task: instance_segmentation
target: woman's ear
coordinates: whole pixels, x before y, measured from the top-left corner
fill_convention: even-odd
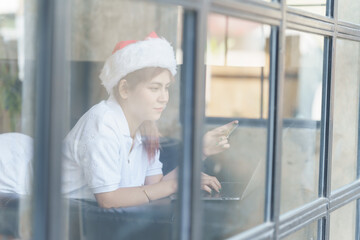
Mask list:
[[[125,100],[126,99],[128,98],[128,90],[129,92],[128,85],[126,79],[121,79],[118,85],[118,92],[120,97]]]

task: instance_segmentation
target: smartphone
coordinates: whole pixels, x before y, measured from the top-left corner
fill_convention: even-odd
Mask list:
[[[228,139],[234,131],[239,125],[238,124],[234,124],[234,125],[230,131],[229,132],[227,136]]]

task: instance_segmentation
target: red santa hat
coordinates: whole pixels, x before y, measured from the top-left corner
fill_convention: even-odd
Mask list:
[[[155,32],[152,32],[145,40],[139,41],[134,40],[122,41],[116,44],[116,45],[111,56],[107,58],[100,75],[101,81],[109,94],[110,94],[113,87],[116,86],[119,81],[128,74],[137,70],[148,67],[158,67],[168,69],[174,77],[176,73],[176,61],[173,48],[167,40],[163,38],[159,38]]]

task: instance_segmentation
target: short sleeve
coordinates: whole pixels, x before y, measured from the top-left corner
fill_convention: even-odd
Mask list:
[[[99,193],[113,191],[119,187],[121,179],[121,166],[120,157],[121,145],[119,137],[116,133],[116,121],[110,113],[106,113],[102,116],[96,116],[88,119],[83,130],[78,146],[78,161],[83,170],[86,182],[93,193]]]
[[[163,164],[161,163],[159,159],[160,155],[160,151],[157,151],[156,155],[155,156],[153,161],[149,164],[146,174],[146,176],[150,176],[162,174],[162,168]]]

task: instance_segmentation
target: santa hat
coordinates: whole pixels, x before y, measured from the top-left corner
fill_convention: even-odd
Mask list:
[[[176,73],[176,61],[173,49],[169,42],[163,38],[158,37],[155,32],[152,32],[146,39],[142,41],[130,40],[117,43],[111,56],[107,58],[100,75],[101,81],[109,94],[110,94],[113,87],[116,86],[119,81],[128,74],[137,70],[148,67],[158,67],[168,69],[174,77]]]

